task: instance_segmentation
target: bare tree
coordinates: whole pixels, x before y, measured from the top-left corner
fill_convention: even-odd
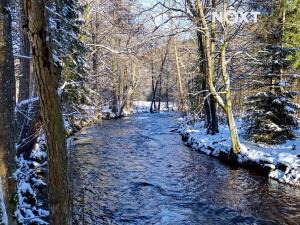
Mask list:
[[[235,154],[239,153],[241,148],[232,110],[230,78],[227,70],[226,49],[228,44],[227,41],[227,35],[225,18],[223,16],[222,23],[223,28],[222,33],[223,37],[222,39],[223,41],[221,49],[221,64],[222,74],[225,86],[225,102],[218,91],[216,90],[214,82],[214,72],[212,69],[213,60],[211,52],[211,37],[209,27],[207,23],[206,17],[204,13],[202,2],[200,0],[196,0],[196,9],[200,17],[201,25],[201,29],[203,33],[204,43],[204,47],[206,54],[207,65],[208,79],[210,93],[216,100],[221,107],[225,111],[227,118],[231,136],[232,146],[232,152]],[[226,0],[223,0],[223,12],[225,16],[227,10],[228,4]]]

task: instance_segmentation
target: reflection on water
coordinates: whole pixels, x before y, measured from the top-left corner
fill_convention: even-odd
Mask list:
[[[203,155],[184,146],[178,134],[171,132],[177,114],[159,114],[151,115],[143,114],[120,120],[105,121],[101,124],[84,130],[79,136],[76,142],[73,167],[75,190],[74,203],[75,207],[73,224],[114,224],[139,225],[150,224],[174,225],[225,224],[300,224],[300,191],[292,187],[283,185],[245,170],[227,166],[215,159]]]

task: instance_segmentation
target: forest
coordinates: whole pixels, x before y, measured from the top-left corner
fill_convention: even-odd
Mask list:
[[[0,224],[11,225],[124,224],[128,225],[157,224],[183,225],[214,224],[300,224],[300,0],[0,0]]]

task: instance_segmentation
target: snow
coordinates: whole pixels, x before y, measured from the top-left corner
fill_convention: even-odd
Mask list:
[[[34,98],[27,99],[17,103],[16,108],[19,108],[32,103],[39,100],[39,97],[32,97]]]
[[[14,175],[17,181],[17,202],[15,214],[19,224],[27,225],[32,224],[44,225],[48,224],[49,211],[45,210],[47,200],[43,198],[43,194],[47,185],[46,180],[47,180],[44,174],[47,170],[47,163],[46,138],[44,130],[40,129],[37,135],[38,135],[37,140],[31,151],[31,154],[26,160],[22,154],[17,157],[17,170]],[[73,109],[76,111],[69,112],[69,111],[64,114],[64,125],[68,136],[72,135],[80,129],[94,122],[96,122],[97,112],[96,108],[86,105],[80,105]],[[68,146],[73,138],[69,137],[67,140]],[[32,100],[26,100],[21,104],[27,104]]]
[[[29,60],[33,57],[29,56],[21,55],[17,54],[14,54],[14,57],[18,58],[29,59]]]
[[[5,206],[3,193],[2,186],[2,177],[0,177],[0,214],[1,218],[0,216],[1,221],[0,219],[1,224],[7,225],[8,223],[8,218],[6,212],[6,208]]]
[[[285,106],[285,110],[289,113],[296,113],[296,110],[293,108],[289,106]]]
[[[129,111],[125,111],[124,109],[124,113],[125,117],[127,115],[142,113],[149,113],[150,111],[151,101],[134,101],[132,105],[132,109]],[[105,105],[103,106],[102,107],[102,114],[104,118],[115,118],[116,116],[112,111],[111,107],[109,105]],[[173,102],[169,102],[169,108],[167,107],[167,103],[165,102],[161,102],[161,107],[160,111],[163,112],[172,111],[176,111],[177,109],[176,104]],[[158,106],[158,103],[156,103],[156,106]]]
[[[52,53],[54,63],[57,64],[59,64],[60,60],[57,55],[53,54]]]
[[[48,224],[43,218],[48,216],[49,212],[40,208],[40,203],[37,197],[37,188],[46,185],[45,182],[40,179],[35,175],[35,171],[45,165],[39,163],[25,160],[21,155],[18,160],[19,167],[15,174],[18,178],[17,189],[17,193],[18,199],[17,208],[15,212],[15,216],[16,216],[20,224],[33,224],[33,223],[41,225]],[[29,201],[35,203],[28,203],[28,197],[33,200]]]
[[[45,221],[50,213],[42,208],[42,200],[38,198],[38,193],[47,185],[38,174],[38,170],[39,171],[46,169],[47,161],[45,161],[47,156],[45,149],[45,135],[43,130],[41,129],[38,135],[37,142],[33,148],[30,156],[28,160],[24,159],[23,154],[17,157],[18,168],[14,175],[17,180],[17,195],[18,201],[16,207],[15,215],[19,223],[24,225],[31,224],[45,225],[49,223]]]
[[[287,82],[289,81],[283,80],[281,80],[278,84],[278,86],[285,87],[291,85]]]
[[[269,167],[271,171],[268,176],[271,178],[283,183],[292,184],[290,185],[300,186],[300,129],[296,131],[297,136],[297,140],[290,140],[283,144],[277,145],[271,145],[259,144],[248,141],[243,138],[243,122],[240,120],[236,122],[239,131],[241,144],[242,147],[241,152],[238,156],[238,162],[242,164],[246,162],[254,162],[265,167]],[[182,118],[177,122],[180,124],[180,134],[188,136],[187,144],[191,146],[193,149],[198,150],[208,155],[218,157],[221,152],[228,154],[230,153],[231,147],[230,133],[227,125],[220,125],[220,133],[213,135],[207,135],[206,132],[203,121],[197,122],[193,125],[187,125],[187,121]]]
[[[151,102],[152,101],[134,101],[133,103],[133,107],[132,112],[135,113],[141,113],[150,112]],[[176,104],[173,102],[169,102],[169,109],[167,106],[167,102],[161,102],[161,110],[162,112],[171,111],[176,111],[177,109]],[[158,102],[156,104],[158,107]]]
[[[46,159],[47,155],[47,154],[44,150],[43,146],[41,146],[41,144],[45,144],[45,136],[43,132],[38,138],[37,142],[34,146],[31,153],[30,158],[41,160],[42,159]]]
[[[270,123],[266,124],[266,127],[271,130],[274,130],[276,132],[281,132],[282,130],[282,128],[281,128],[276,124],[270,121],[268,122]]]

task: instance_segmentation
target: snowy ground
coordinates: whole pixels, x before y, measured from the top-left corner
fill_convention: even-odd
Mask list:
[[[135,101],[134,100],[133,105],[132,113],[145,113],[150,112],[151,101]],[[165,102],[161,102],[161,111],[176,111],[176,106],[173,102],[169,102],[169,107],[167,107],[167,103]]]
[[[30,157],[26,160],[21,154],[17,158],[17,163],[18,167],[15,173],[17,180],[17,193],[18,201],[16,207],[15,215],[17,218],[19,224],[27,225],[34,224],[45,225],[49,224],[48,221],[49,212],[47,208],[47,200],[45,194],[47,187],[47,171],[47,164],[46,141],[44,131],[41,129],[38,136],[37,142],[32,150]],[[82,105],[78,107],[78,111],[74,113],[64,113],[64,122],[66,134],[69,137],[83,128],[92,124],[98,121],[99,116],[95,107]],[[70,137],[67,140],[68,146],[70,143]],[[0,214],[1,216],[1,209]],[[0,223],[1,225],[1,218]]]
[[[237,121],[242,147],[242,151],[238,157],[238,163],[243,164],[249,163],[256,164],[258,167],[266,169],[269,177],[283,183],[287,183],[296,186],[300,186],[300,129],[296,131],[297,133],[297,139],[295,140],[287,141],[285,144],[272,146],[253,143],[246,141],[243,137],[242,121]],[[231,144],[228,127],[225,125],[221,125],[219,134],[212,136],[206,134],[206,130],[204,127],[204,122],[197,122],[193,125],[187,125],[186,121],[183,118],[179,120],[180,124],[180,133],[187,138],[187,144],[191,146],[194,149],[215,157],[219,157],[221,153],[227,154],[230,152]]]
[[[7,213],[6,215],[6,210],[4,202],[3,192],[2,187],[2,179],[0,176],[0,224],[7,224],[8,222]]]
[[[127,115],[141,113],[149,113],[150,111],[151,101],[134,101],[133,103],[132,110],[131,108],[130,112],[126,111],[124,113],[125,117]],[[162,112],[171,111],[176,111],[177,109],[176,104],[173,102],[169,102],[169,107],[167,107],[167,103],[165,102],[161,102],[161,107],[160,111]],[[115,118],[115,116],[111,109],[107,104],[106,106],[104,106],[102,110],[102,114],[104,118]],[[158,102],[156,105],[158,106]]]

